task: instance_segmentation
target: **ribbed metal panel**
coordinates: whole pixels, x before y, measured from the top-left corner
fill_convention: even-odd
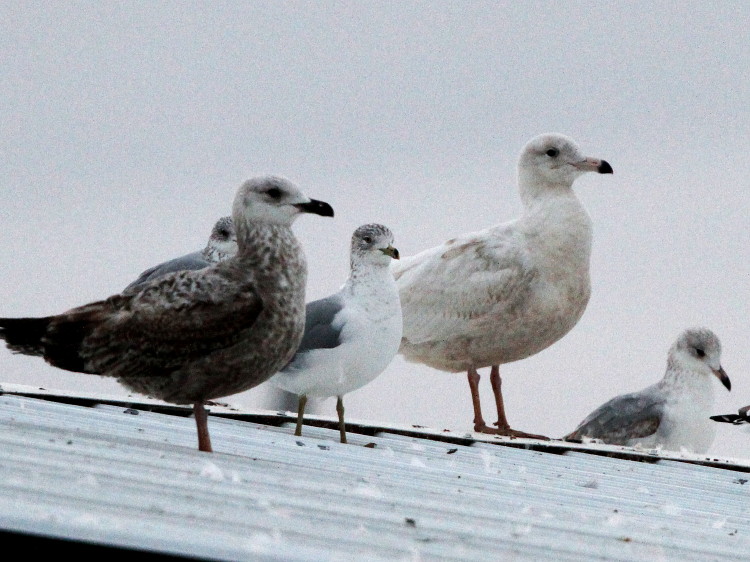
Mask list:
[[[639,462],[578,452],[556,454],[485,443],[463,445],[381,431],[372,436],[352,433],[349,446],[339,444],[336,430],[306,426],[304,438],[293,437],[291,423],[276,427],[210,416],[209,423],[216,454],[198,453],[193,419],[139,410],[136,416],[121,406],[86,407],[4,394],[0,398],[0,525],[5,529],[223,560],[273,559],[284,560],[549,560],[745,560],[750,552],[750,487],[746,473],[673,461]]]

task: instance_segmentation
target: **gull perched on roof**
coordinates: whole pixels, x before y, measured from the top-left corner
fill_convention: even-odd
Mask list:
[[[705,328],[691,328],[682,332],[669,351],[666,371],[662,380],[638,392],[618,396],[610,400],[591,413],[565,440],[597,439],[609,444],[658,448],[677,451],[684,450],[700,454],[707,452],[714,440],[715,427],[710,420],[710,411],[714,404],[714,377],[718,378],[727,389],[731,391],[731,383],[721,364],[721,346],[716,334]]]
[[[301,212],[333,217],[331,205],[308,198],[291,181],[273,175],[250,179],[239,188],[233,204],[233,219],[237,234],[238,252],[235,257],[201,270],[171,273],[148,283],[132,294],[121,294],[44,318],[0,318],[0,337],[13,352],[43,357],[49,364],[70,371],[113,377],[131,390],[177,404],[193,404],[200,451],[212,451],[204,403],[208,400],[238,393],[262,383],[289,361],[301,340],[304,328],[305,289],[307,270],[304,254],[290,227]]]
[[[529,357],[555,343],[573,328],[585,310],[590,294],[589,266],[592,236],[591,219],[572,190],[573,181],[585,172],[613,173],[607,161],[584,156],[573,140],[560,134],[545,134],[532,139],[522,150],[518,164],[518,185],[524,209],[522,216],[514,221],[460,236],[394,264],[394,271],[402,302],[404,325],[400,351],[408,361],[422,363],[442,371],[467,372],[473,402],[475,431],[512,436],[541,437],[511,429],[506,418],[500,385],[499,365]],[[497,428],[488,427],[482,417],[478,389],[479,377],[477,369],[491,365],[491,381],[498,413]]]
[[[402,330],[401,307],[397,288],[389,267],[392,259],[399,259],[398,251],[393,245],[393,233],[381,224],[368,224],[358,228],[353,234],[351,244],[350,275],[339,291],[331,296],[309,303],[306,308],[306,321],[303,339],[293,359],[269,382],[282,389],[299,395],[298,417],[295,435],[300,435],[307,396],[326,397],[336,396],[341,443],[346,443],[343,396],[371,382],[385,369],[398,351]]]
[[[187,270],[199,270],[230,258],[237,253],[237,240],[233,222],[230,215],[219,219],[214,226],[205,248],[165,262],[145,270],[139,277],[124,289],[123,293],[131,293],[137,291],[146,283],[169,273]]]

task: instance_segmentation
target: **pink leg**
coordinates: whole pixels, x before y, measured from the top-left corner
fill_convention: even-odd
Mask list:
[[[471,391],[474,410],[474,430],[481,433],[492,434],[514,437],[532,438],[536,439],[549,440],[549,438],[541,435],[531,434],[512,429],[508,424],[504,409],[504,404],[501,391],[501,379],[499,373],[499,365],[494,365],[491,369],[490,380],[492,387],[498,414],[497,429],[493,428],[486,425],[481,414],[481,407],[479,398],[478,385],[480,377],[476,369],[470,368],[468,372],[468,377]]]
[[[491,429],[486,425],[481,412],[481,405],[479,395],[478,384],[480,380],[480,375],[474,367],[468,369],[467,375],[471,393],[474,412],[474,430],[478,432],[484,432],[485,429]]]
[[[206,452],[212,452],[212,448],[207,423],[207,413],[202,402],[196,402],[193,407],[196,422],[198,437],[198,450]]]

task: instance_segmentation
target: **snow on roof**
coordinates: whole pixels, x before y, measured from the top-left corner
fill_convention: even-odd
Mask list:
[[[294,437],[291,417],[273,412],[245,412],[223,406],[211,406],[209,423],[216,453],[197,452],[193,419],[188,419],[189,410],[142,398],[128,402],[58,393],[2,384],[0,406],[0,530],[215,560],[471,560],[475,559],[554,560],[744,560],[750,548],[750,465],[745,461],[639,451],[619,447],[511,440],[419,428],[351,424],[350,445],[341,445],[332,419],[314,418],[321,427],[305,426],[305,437]]]

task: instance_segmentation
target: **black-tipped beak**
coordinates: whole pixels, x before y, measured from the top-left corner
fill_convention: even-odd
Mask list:
[[[307,203],[305,203],[294,205],[303,212],[307,213],[311,213],[327,217],[333,217],[334,213],[333,209],[329,204],[322,201],[312,199]]]
[[[601,174],[613,174],[613,169],[610,164],[606,161],[605,160],[601,160],[599,165],[597,168],[597,172]]]
[[[719,367],[719,369],[713,369],[712,372],[721,382],[727,389],[729,391],[731,391],[731,381],[722,367]]]
[[[394,259],[398,260],[400,257],[398,249],[394,247],[391,245],[387,246],[389,247],[384,248],[380,248],[380,251]]]

